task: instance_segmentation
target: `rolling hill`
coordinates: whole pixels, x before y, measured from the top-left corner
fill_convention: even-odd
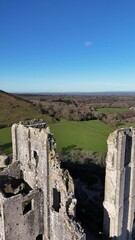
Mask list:
[[[52,122],[52,119],[47,115],[39,113],[40,112],[36,109],[34,107],[31,103],[20,98],[12,94],[10,94],[1,90],[0,91],[0,112],[1,110],[0,117],[0,126],[10,126],[14,123],[25,120],[34,118],[38,119],[42,118],[44,120],[49,123]]]

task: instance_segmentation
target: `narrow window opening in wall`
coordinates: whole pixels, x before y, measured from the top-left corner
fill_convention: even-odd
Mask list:
[[[43,235],[41,234],[37,236],[36,239],[37,240],[43,240]]]
[[[36,151],[33,152],[33,153],[35,161],[36,161],[36,168],[38,165],[38,159],[39,159],[38,155]]]
[[[60,207],[60,203],[61,199],[60,200],[61,196],[60,198],[60,193],[61,192],[57,191],[57,189],[53,188],[53,206],[52,206],[56,212],[59,212]]]
[[[28,200],[22,203],[23,215],[27,213],[32,210],[33,204],[32,205],[32,200]]]

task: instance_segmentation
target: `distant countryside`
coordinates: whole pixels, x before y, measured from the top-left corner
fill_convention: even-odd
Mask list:
[[[1,106],[3,114],[0,117],[0,152],[2,153],[11,154],[12,150],[11,139],[11,125],[16,122],[22,121],[26,121],[33,118],[38,119],[42,119],[47,122],[54,137],[57,143],[57,151],[60,153],[66,154],[73,151],[86,157],[91,153],[105,154],[107,151],[107,144],[106,142],[108,137],[111,132],[118,128],[128,126],[135,126],[135,110],[132,109],[135,105],[135,100],[133,95],[106,95],[68,95],[63,95],[53,94],[43,95],[29,94],[15,95],[0,91],[0,96]]]

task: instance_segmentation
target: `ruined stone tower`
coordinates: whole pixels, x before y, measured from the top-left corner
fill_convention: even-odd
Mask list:
[[[135,129],[130,128],[128,129],[122,129],[118,130],[111,134],[108,140],[108,151],[106,163],[106,170],[105,189],[104,210],[105,208],[104,217],[104,231],[106,236],[112,239],[125,240],[131,240],[132,236],[134,220],[135,206]]]
[[[0,174],[0,240],[77,240],[85,240],[85,235],[80,225],[76,221],[76,199],[74,193],[74,185],[72,179],[67,171],[62,170],[60,167],[59,161],[55,152],[55,143],[50,133],[49,129],[45,123],[33,123],[31,124],[14,124],[12,128],[13,158],[13,163]]]

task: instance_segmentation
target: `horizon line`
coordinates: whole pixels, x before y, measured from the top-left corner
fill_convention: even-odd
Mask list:
[[[130,91],[55,91],[57,92],[53,91],[27,91],[29,92],[25,91],[8,91],[1,89],[0,90],[1,91],[13,94],[105,94],[110,93],[108,94],[113,93],[135,93],[135,89],[134,91],[128,90]]]
[[[38,94],[42,95],[49,94],[49,95],[54,94],[58,95],[59,93],[59,95],[66,94],[70,95],[71,94],[83,94],[81,95],[85,94],[83,95],[90,94],[135,94],[135,91],[81,91],[83,92],[79,91],[59,91],[61,92],[55,91],[57,92],[53,91],[32,91],[26,92],[20,91],[22,92],[18,91],[13,91],[15,92],[10,92],[8,93],[15,94]]]

